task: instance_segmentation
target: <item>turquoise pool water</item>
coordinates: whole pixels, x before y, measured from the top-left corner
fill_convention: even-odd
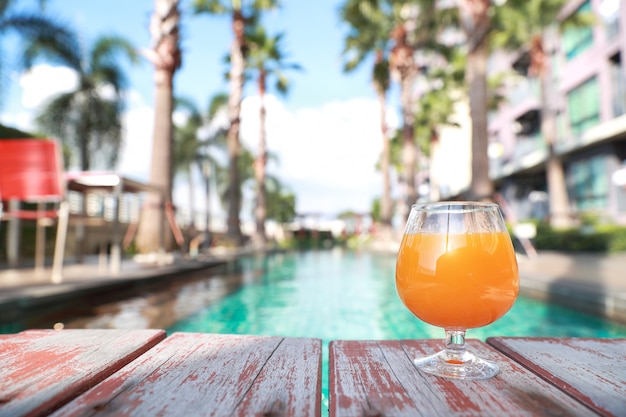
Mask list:
[[[391,256],[345,251],[330,251],[306,252],[279,254],[263,258],[250,258],[241,260],[233,272],[241,284],[238,289],[167,329],[169,333],[178,331],[189,332],[225,333],[321,338],[323,342],[322,385],[323,416],[327,416],[328,400],[328,342],[338,339],[362,339],[443,338],[443,330],[421,322],[408,311],[398,298],[395,287],[395,258]],[[483,340],[491,336],[626,337],[626,327],[569,309],[520,297],[510,311],[498,321],[483,328],[469,330],[466,336]]]
[[[395,258],[391,256],[336,250],[278,254],[267,257],[241,259],[236,267],[242,283],[240,288],[196,313],[168,328],[169,333],[175,331],[247,334],[321,338],[325,343],[334,339],[443,338],[443,330],[421,322],[406,309],[397,296],[394,279]],[[626,337],[626,327],[566,308],[520,297],[510,311],[500,320],[483,328],[469,330],[467,336],[483,340],[491,336]]]

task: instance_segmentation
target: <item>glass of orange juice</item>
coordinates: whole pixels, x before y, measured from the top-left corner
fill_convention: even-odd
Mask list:
[[[440,202],[414,205],[411,209],[397,257],[396,272],[396,286],[399,297],[408,309],[418,318],[430,324],[445,329],[445,349],[433,355],[415,359],[414,364],[425,372],[448,378],[463,379],[485,379],[496,375],[499,371],[497,364],[477,357],[465,348],[465,334],[467,329],[485,326],[501,318],[513,305],[517,297],[519,288],[518,267],[513,247],[498,205],[490,203],[466,202]]]

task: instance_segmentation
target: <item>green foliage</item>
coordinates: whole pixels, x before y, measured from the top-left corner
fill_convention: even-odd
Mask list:
[[[551,26],[556,22],[556,17],[567,0],[510,0],[502,5],[494,8],[493,21],[493,29],[491,33],[492,46],[495,48],[502,48],[510,50],[515,50],[528,44],[529,40]]]
[[[465,56],[460,53],[455,53],[446,66],[435,67],[425,73],[425,78],[429,86],[429,90],[423,93],[418,99],[418,110],[415,116],[415,132],[416,142],[421,152],[425,155],[430,155],[430,143],[437,140],[442,126],[459,126],[453,118],[455,113],[455,106],[458,100],[463,97],[462,93],[465,74]]]
[[[277,0],[241,0],[237,1],[223,0],[193,0],[191,4],[192,10],[194,14],[225,15],[242,12],[247,15],[249,15],[262,10],[270,10],[278,8],[280,5]]]
[[[37,136],[34,134],[22,131],[18,129],[0,124],[0,139],[7,138],[5,139],[28,138],[32,138]]]
[[[537,226],[537,235],[534,240],[535,247],[539,250],[550,250],[570,252],[604,252],[613,253],[626,251],[626,227],[617,225],[595,225],[587,224],[580,228],[562,229],[554,229],[545,223],[539,223]]]
[[[294,232],[294,237],[281,243],[282,248],[296,249],[300,249],[304,250],[309,249],[327,249],[332,247],[338,243],[330,231],[321,231],[302,228]]]
[[[268,188],[267,193],[267,219],[273,219],[279,223],[286,223],[292,221],[296,215],[296,197],[293,193],[285,191],[281,189]]]
[[[284,72],[286,70],[302,70],[299,64],[286,61],[287,57],[283,44],[284,34],[280,33],[274,36],[269,36],[263,26],[258,24],[250,28],[246,33],[246,44],[248,47],[248,51],[246,59],[246,71],[248,76],[256,78],[259,87],[265,91],[267,79],[271,77],[275,79],[274,90],[282,95],[287,95],[290,86],[289,80]]]
[[[373,221],[378,222],[380,222],[381,218],[381,200],[380,198],[376,198],[372,201],[371,210],[371,214]]]
[[[37,116],[36,122],[42,131],[60,139],[78,155],[80,170],[92,169],[95,162],[104,160],[105,168],[113,167],[117,160],[122,142],[122,114],[124,107],[124,97],[121,92],[127,84],[127,77],[118,59],[125,58],[132,63],[138,63],[138,57],[134,47],[130,42],[119,36],[103,36],[96,39],[87,51],[75,45],[69,44],[49,55],[75,71],[80,79],[75,90],[55,96],[42,108]],[[105,86],[114,89],[114,97],[109,97],[101,93]],[[42,43],[33,43],[30,47],[32,53],[42,48]]]
[[[0,4],[0,37],[9,33],[16,34],[22,43],[17,49],[21,55],[19,59],[21,68],[29,68],[34,60],[41,57],[46,58],[55,54],[51,51],[69,48],[75,44],[75,38],[72,31],[54,17],[46,14],[43,5],[43,0],[40,0],[39,8],[28,10],[20,7],[17,0],[2,0]],[[6,77],[8,66],[8,53],[0,46],[0,93],[9,81]],[[4,98],[5,94],[0,94],[0,103]]]

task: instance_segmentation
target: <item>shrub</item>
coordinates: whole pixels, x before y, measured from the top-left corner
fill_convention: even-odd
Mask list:
[[[626,227],[615,225],[596,225],[587,223],[581,227],[577,228],[563,229],[555,229],[544,223],[537,223],[537,234],[533,241],[536,249],[541,250],[551,250],[571,252],[615,252],[626,251]]]

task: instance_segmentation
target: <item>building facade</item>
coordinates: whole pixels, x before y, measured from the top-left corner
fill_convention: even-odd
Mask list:
[[[626,0],[573,0],[568,3],[562,13],[564,20],[576,13],[593,13],[597,18],[597,23],[591,27],[571,29],[545,37],[545,45],[550,57],[549,84],[553,91],[546,91],[547,111],[554,112],[556,123],[556,141],[554,150],[563,164],[571,214],[578,219],[585,215],[591,215],[610,222],[626,224],[626,70],[624,62],[626,58]],[[514,54],[496,53],[490,58],[489,73],[508,71],[518,73],[507,84],[507,101],[490,115],[489,127],[490,143],[490,174],[499,192],[513,209],[518,219],[545,218],[549,215],[546,175],[547,147],[541,133],[542,104],[539,80],[525,75],[529,64],[528,54],[524,50]]]

